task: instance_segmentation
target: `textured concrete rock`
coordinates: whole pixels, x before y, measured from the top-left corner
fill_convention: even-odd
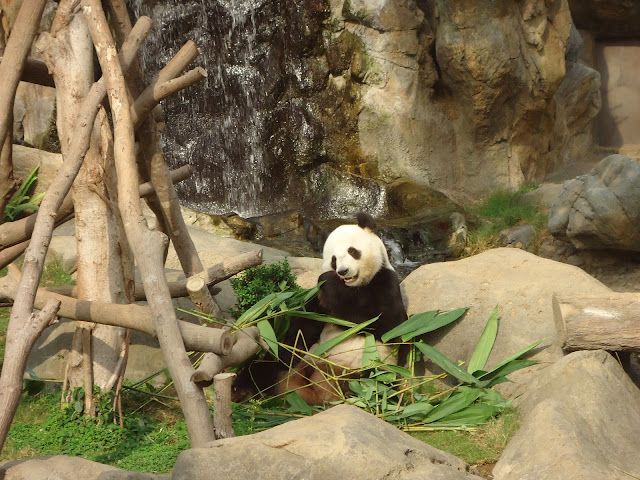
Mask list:
[[[551,210],[548,226],[551,233],[558,238],[567,239],[578,249],[611,249],[640,251],[640,225],[637,220],[640,210],[640,192],[637,187],[640,180],[640,164],[637,160],[615,154],[603,159],[587,174],[566,182]]]
[[[169,480],[171,475],[158,475],[121,470],[114,467],[79,458],[58,455],[60,456],[37,457],[7,462],[0,464],[0,477],[4,480],[134,480]]]
[[[536,189],[518,196],[516,201],[520,204],[531,205],[536,205],[545,208],[551,208],[551,207],[557,198],[562,188],[562,184],[550,183],[545,183]]]
[[[118,470],[114,467],[105,465],[80,458],[61,456],[52,456],[50,457],[39,457],[21,460],[7,462],[0,465],[0,477],[4,480],[27,480],[44,479],[67,480],[97,480],[102,472]]]
[[[640,471],[640,434],[640,391],[629,379],[615,359],[604,351],[590,352],[577,352],[567,356],[545,370],[529,387],[526,394],[519,400],[520,410],[523,414],[523,424],[502,455],[493,472],[495,480],[546,480],[569,479],[592,480],[625,480]]]
[[[429,446],[411,437],[385,422],[353,406],[339,405],[319,414],[284,424],[254,435],[225,439],[212,443],[210,448],[191,449],[181,453],[173,470],[172,480],[208,480],[221,479],[228,480],[254,478],[280,478],[314,480],[363,479],[382,479],[405,480],[419,478],[449,480],[480,479],[469,472],[469,467],[458,458]]]
[[[406,296],[409,314],[436,309],[447,310],[462,307],[471,307],[464,317],[453,324],[426,336],[425,340],[453,360],[469,361],[478,340],[494,307],[498,306],[500,318],[499,332],[488,362],[490,367],[526,346],[537,341],[542,340],[533,357],[541,361],[540,365],[514,373],[509,377],[514,383],[500,385],[505,395],[521,394],[523,384],[528,383],[537,370],[562,357],[563,353],[556,341],[556,332],[551,302],[553,294],[579,294],[585,292],[605,294],[611,290],[578,268],[538,257],[522,250],[513,248],[498,248],[458,261],[425,265],[410,274],[401,285]]]
[[[17,97],[21,99],[25,106],[25,114],[21,121],[21,126],[24,133],[24,141],[28,144],[40,149],[47,150],[51,149],[51,136],[56,133],[54,129],[55,123],[55,88],[49,87],[23,82],[21,82],[16,93]]]

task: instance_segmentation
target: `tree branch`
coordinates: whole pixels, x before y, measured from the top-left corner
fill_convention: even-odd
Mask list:
[[[197,67],[179,77],[163,81],[158,78],[153,79],[157,83],[151,83],[136,99],[132,107],[132,120],[135,126],[139,126],[144,118],[150,113],[161,100],[176,92],[177,92],[207,77],[206,71],[201,67]]]
[[[209,286],[215,285],[248,268],[262,264],[262,250],[258,249],[247,253],[231,257],[190,278],[197,278],[201,279]],[[185,297],[189,295],[187,287],[187,279],[174,282],[168,282],[169,290],[172,298]],[[40,290],[42,290],[73,298],[77,298],[77,286],[60,286],[58,287],[48,287]],[[144,288],[142,284],[136,282],[135,289],[135,301],[142,301],[146,300],[146,296],[144,292]],[[2,297],[2,289],[0,286],[0,301],[12,301],[8,296]]]

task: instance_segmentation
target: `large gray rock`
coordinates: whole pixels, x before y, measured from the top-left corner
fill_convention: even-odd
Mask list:
[[[611,249],[640,251],[640,224],[637,220],[640,213],[640,191],[637,187],[640,181],[640,164],[637,160],[615,154],[605,158],[594,167],[589,174],[578,177],[565,183],[561,192],[552,207],[548,224],[550,232],[556,237],[569,240],[577,249]]]
[[[44,479],[67,480],[97,480],[100,474],[105,472],[118,470],[114,467],[105,465],[80,458],[61,456],[51,456],[49,457],[40,457],[6,462],[0,465],[0,477],[4,480],[29,480]]]
[[[57,480],[169,480],[169,475],[158,475],[127,471],[81,458],[58,455],[54,456],[36,457],[6,462],[0,465],[0,479],[5,480],[42,480],[46,479]]]
[[[604,351],[578,352],[569,355],[548,368],[532,383],[520,401],[520,410],[523,414],[523,424],[502,455],[493,472],[495,480],[553,480],[564,479],[597,480],[627,480],[640,471],[640,391],[630,380],[615,359]]]
[[[210,448],[200,448],[188,450],[180,454],[173,471],[172,480],[209,480],[220,479],[229,480],[255,478],[322,480],[355,479],[361,480],[376,479],[405,480],[423,478],[446,480],[480,479],[469,472],[469,467],[458,458],[434,448],[404,433],[387,423],[353,406],[339,405],[319,414],[284,424],[254,435],[225,439],[212,443]]]
[[[409,313],[417,313],[434,309],[447,310],[462,307],[471,307],[464,317],[452,325],[438,330],[425,337],[425,341],[434,346],[454,361],[469,361],[481,334],[494,307],[498,306],[500,321],[497,338],[488,362],[490,367],[531,343],[542,340],[533,357],[541,361],[538,369],[564,356],[562,350],[556,339],[556,332],[551,302],[553,294],[608,293],[610,289],[578,268],[538,257],[523,250],[511,248],[498,248],[458,261],[425,265],[410,274],[401,285],[406,296]],[[505,395],[521,394],[521,384],[528,382],[537,369],[529,368],[509,376],[515,383],[502,385]]]

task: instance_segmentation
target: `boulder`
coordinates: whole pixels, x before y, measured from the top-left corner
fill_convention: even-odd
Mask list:
[[[58,455],[56,456],[38,457],[6,462],[0,465],[0,477],[4,480],[37,480],[41,479],[70,480],[170,480],[170,475],[158,475],[128,471],[80,458]]]
[[[224,439],[213,442],[209,448],[198,448],[185,451],[179,455],[173,471],[173,480],[280,478],[314,480],[363,479],[389,479],[397,480],[425,478],[447,480],[480,479],[470,472],[470,467],[458,458],[434,448],[402,432],[391,425],[354,406],[338,405],[322,413],[287,423],[253,435]]]
[[[37,180],[33,188],[30,192],[32,196],[46,191],[58,172],[62,165],[62,155],[58,153],[53,153],[33,148],[17,145],[13,145],[13,156],[14,176],[25,180],[35,167],[39,167],[37,174]]]
[[[603,159],[587,174],[566,182],[551,210],[548,223],[549,231],[558,238],[568,240],[578,249],[612,249],[634,251],[640,251],[640,225],[637,220],[640,210],[640,192],[637,187],[640,180],[640,164],[637,160],[615,154]]]
[[[535,227],[531,225],[522,225],[503,230],[499,233],[498,244],[503,247],[510,247],[521,248],[527,250],[531,245],[535,236]]]
[[[551,208],[551,207],[557,198],[562,188],[562,184],[552,183],[546,183],[535,189],[515,197],[518,204],[527,205],[535,205],[545,209]]]
[[[0,477],[4,480],[26,480],[45,479],[68,480],[97,480],[101,473],[111,471],[118,470],[114,467],[105,465],[84,459],[64,456],[51,456],[49,457],[38,457],[11,461],[0,464]]]
[[[462,307],[472,307],[461,319],[424,337],[425,341],[439,350],[453,360],[468,362],[483,331],[487,321],[494,307],[498,306],[500,321],[497,338],[488,361],[489,368],[530,344],[540,340],[542,344],[534,352],[533,358],[541,362],[538,366],[516,372],[509,377],[514,383],[501,385],[503,393],[509,396],[521,393],[523,384],[540,369],[548,364],[562,358],[563,352],[556,340],[556,330],[552,308],[552,294],[577,294],[588,291],[593,294],[607,294],[610,289],[578,268],[542,258],[522,250],[513,248],[498,248],[458,261],[425,265],[412,272],[401,284],[410,314],[439,309],[444,311]]]
[[[598,480],[604,479],[627,480],[640,470],[640,434],[640,392],[613,357],[604,351],[571,353],[541,373],[518,402],[523,418],[522,426],[505,450],[493,471],[495,480],[550,480],[565,479]]]

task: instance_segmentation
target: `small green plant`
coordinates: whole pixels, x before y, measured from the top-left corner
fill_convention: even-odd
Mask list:
[[[279,262],[268,265],[261,265],[247,269],[243,274],[230,280],[232,286],[237,298],[237,304],[235,308],[230,309],[230,313],[237,318],[263,298],[275,292],[287,290],[295,290],[299,289],[296,283],[295,275],[291,271],[288,261],[285,259]]]
[[[37,165],[11,198],[5,208],[4,217],[3,222],[16,220],[23,211],[30,210],[38,210],[38,203],[45,193],[41,193],[32,198],[28,194],[29,190],[34,182],[37,180],[37,173],[39,168]]]
[[[521,225],[530,225],[534,226],[539,237],[546,226],[548,221],[548,215],[542,212],[538,205],[528,205],[518,201],[520,195],[535,188],[534,184],[526,184],[516,191],[502,190],[493,193],[479,206],[471,209],[471,212],[480,218],[480,223],[476,229],[469,231],[469,254],[474,254],[495,247],[499,231]]]

